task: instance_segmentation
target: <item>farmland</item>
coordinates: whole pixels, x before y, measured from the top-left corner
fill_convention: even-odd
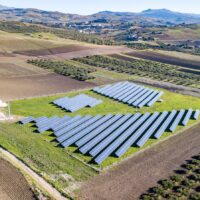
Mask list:
[[[14,199],[18,200],[25,199],[35,200],[34,194],[33,193],[27,182],[21,173],[14,167],[6,161],[0,158],[0,178],[1,176],[0,183],[0,199],[7,200]]]
[[[141,77],[151,78],[151,79],[174,83],[178,85],[186,85],[198,88],[200,84],[199,83],[199,77],[198,75],[181,72],[177,70],[178,68],[171,65],[159,63],[157,62],[145,60],[141,60],[135,59],[134,58],[121,55],[114,55],[110,57],[102,56],[94,56],[82,58],[78,58],[74,59],[74,60],[88,65],[106,69],[111,71],[115,71],[120,73],[124,73]]]

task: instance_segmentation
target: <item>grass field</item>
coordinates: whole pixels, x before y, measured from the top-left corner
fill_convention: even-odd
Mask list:
[[[83,164],[79,161],[73,158],[66,153],[65,149],[54,147],[58,144],[51,143],[44,139],[43,135],[33,134],[31,127],[22,126],[15,124],[0,124],[0,143],[2,147],[7,149],[18,157],[27,164],[60,191],[61,191],[67,194],[68,189],[66,188],[71,184],[77,184],[82,181],[83,181],[96,174],[96,171],[87,166]],[[76,187],[73,189],[77,189]]]

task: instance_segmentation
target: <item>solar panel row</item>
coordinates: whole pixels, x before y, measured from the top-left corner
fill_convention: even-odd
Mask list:
[[[88,96],[84,94],[81,94],[71,98],[66,97],[53,101],[54,104],[62,108],[63,109],[68,110],[66,111],[74,112],[88,106],[89,107],[93,107],[101,103],[102,103],[102,101]]]
[[[32,117],[28,117],[22,120],[21,123],[25,124],[29,122],[35,122],[38,127],[38,131],[42,131],[50,129],[54,129],[54,133],[58,142],[64,147],[67,147],[75,144],[78,148],[80,152],[84,154],[89,153],[97,164],[102,163],[106,158],[112,154],[119,157],[126,153],[131,146],[135,146],[141,147],[145,145],[148,139],[152,137],[158,139],[167,131],[174,131],[178,125],[186,125],[190,119],[198,119],[199,115],[199,110],[192,111],[192,109],[186,110],[182,110],[178,111],[174,110],[170,112],[165,111],[161,113],[156,112],[143,114],[137,113],[133,115],[128,113],[124,115],[120,114],[115,115],[109,114],[103,116],[101,115],[93,116],[89,115],[83,116],[79,115],[71,118],[68,116],[61,118],[54,116],[50,118],[44,117],[36,118]]]
[[[163,92],[155,91],[133,83],[127,81],[125,82],[120,82],[112,85],[108,85],[101,88],[97,87],[93,89],[93,91],[103,95],[121,102],[126,103],[132,106],[140,108],[146,105],[148,106],[152,106],[155,102],[159,100],[159,99],[163,94]]]

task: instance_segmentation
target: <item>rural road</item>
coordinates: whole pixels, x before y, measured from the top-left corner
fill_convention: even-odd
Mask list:
[[[57,200],[66,200],[66,198],[64,197],[54,188],[41,177],[32,170],[22,162],[19,160],[13,155],[7,151],[3,149],[0,146],[0,157],[8,161],[15,166],[25,173],[35,181],[39,187],[40,188],[44,191],[45,191],[53,198]]]
[[[167,178],[173,171],[180,167],[180,165],[184,163],[185,160],[189,159],[196,154],[200,153],[200,132],[199,134],[200,126],[200,122],[198,124],[187,130],[169,139],[164,141],[159,144],[154,146],[139,154],[123,162],[111,170],[105,173],[93,178],[83,185],[81,189],[80,195],[80,199],[89,200],[130,200],[134,200],[138,199],[141,194],[146,192],[149,188],[155,186],[160,179]]]

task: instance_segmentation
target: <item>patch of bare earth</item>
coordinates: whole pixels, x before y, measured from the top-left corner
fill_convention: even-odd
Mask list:
[[[15,77],[5,78],[1,78],[0,81],[0,95],[1,99],[6,100],[10,100],[26,98],[36,97],[55,94],[58,93],[62,93],[86,88],[90,88],[95,86],[95,84],[87,82],[79,81],[73,79],[68,77],[59,75],[54,73],[51,73],[47,74],[29,76]]]
[[[199,124],[175,136],[170,139],[163,142],[125,161],[120,164],[115,168],[103,174],[96,177],[92,178],[89,182],[85,183],[81,189],[80,195],[80,199],[94,200],[133,200],[138,199],[141,194],[145,192],[150,188],[156,185],[157,181],[166,178],[173,173],[173,170],[175,170],[186,160],[199,153],[200,151],[200,136],[199,132],[200,128],[200,124]]]
[[[132,51],[128,48],[123,46],[115,46],[95,45],[69,45],[67,46],[59,47],[48,49],[25,51],[21,51],[15,52],[16,57],[18,55],[24,56],[28,58],[29,57],[46,58],[53,59],[69,59],[94,55],[110,54],[119,53],[124,53]]]
[[[0,199],[3,200],[35,200],[34,195],[30,187],[21,173],[14,167],[6,161],[0,158]]]

